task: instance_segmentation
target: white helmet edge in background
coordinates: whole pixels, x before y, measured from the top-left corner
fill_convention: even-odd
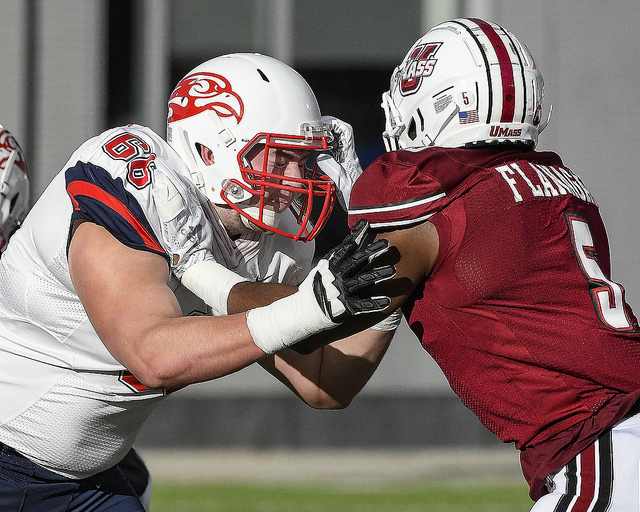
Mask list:
[[[29,208],[29,183],[26,172],[26,163],[23,152],[16,140],[9,131],[0,124],[0,251],[4,251],[9,238],[20,225],[26,216]]]

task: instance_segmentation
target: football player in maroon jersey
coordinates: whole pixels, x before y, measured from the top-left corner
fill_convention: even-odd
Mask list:
[[[536,512],[577,510],[639,511],[640,416],[634,407],[640,396],[640,338],[637,321],[625,299],[623,287],[611,279],[609,249],[605,229],[596,203],[584,183],[555,153],[533,151],[550,115],[543,115],[543,79],[528,49],[515,36],[498,25],[477,19],[458,19],[438,25],[418,40],[392,74],[390,90],[382,95],[387,124],[383,135],[388,151],[367,168],[352,188],[349,210],[350,225],[367,218],[377,236],[387,238],[399,255],[396,278],[379,289],[392,297],[392,308],[401,307],[412,330],[442,369],[454,391],[488,429],[520,450],[522,467]]]

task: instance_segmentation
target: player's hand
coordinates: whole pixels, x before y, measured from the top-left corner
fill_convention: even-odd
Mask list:
[[[322,121],[330,125],[334,136],[333,149],[332,154],[323,154],[318,157],[317,162],[319,168],[323,172],[335,183],[338,190],[338,199],[346,212],[348,208],[351,191],[354,183],[363,171],[357,155],[355,149],[353,129],[349,124],[334,117],[328,116],[323,116]]]
[[[371,266],[377,259],[388,251],[389,243],[385,240],[379,240],[370,244],[362,244],[369,228],[369,223],[365,220],[361,220],[354,227],[353,231],[336,247],[317,263],[301,287],[312,285],[315,297],[323,312],[331,322],[337,324],[343,322],[348,316],[382,311],[388,307],[391,301],[388,296],[361,296],[359,292],[370,286],[392,278],[397,273],[393,265]]]
[[[395,267],[391,265],[383,265],[375,266],[376,260],[388,251],[389,245],[385,239],[371,243],[363,242],[370,224],[363,220],[357,224],[351,234],[316,265],[300,285],[296,293],[278,300],[266,306],[250,309],[246,314],[248,328],[256,345],[267,354],[276,352],[328,329],[332,329],[351,316],[385,310],[391,302],[388,296],[361,296],[360,292],[370,285],[384,281],[396,275]]]

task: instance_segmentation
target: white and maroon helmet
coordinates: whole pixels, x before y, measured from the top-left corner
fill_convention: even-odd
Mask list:
[[[259,54],[239,53],[214,58],[196,67],[179,82],[170,97],[166,139],[188,166],[194,182],[214,204],[230,206],[238,212],[247,226],[256,229],[271,231],[296,240],[310,241],[327,221],[335,200],[335,185],[326,176],[310,175],[294,181],[288,176],[286,182],[296,181],[295,189],[285,183],[283,177],[250,168],[247,153],[259,143],[271,147],[303,149],[313,152],[328,151],[332,136],[329,125],[322,122],[316,97],[307,83],[294,69],[276,59]],[[291,207],[298,219],[299,229],[295,234],[278,229],[279,215],[264,209],[265,192],[271,188],[296,192],[297,198]],[[215,162],[207,166],[200,155],[200,145],[212,150]],[[319,197],[322,205],[313,212],[321,211],[312,227],[310,220],[312,200]]]
[[[4,251],[9,238],[20,225],[28,213],[29,192],[29,183],[26,172],[26,162],[22,150],[11,133],[0,125],[0,251]]]
[[[387,151],[412,147],[470,147],[510,142],[535,147],[540,132],[545,128],[549,117],[542,123],[543,93],[543,78],[526,46],[511,33],[496,24],[473,18],[463,18],[442,23],[431,29],[414,44],[401,63],[393,72],[389,91],[384,93],[382,105],[385,112],[386,124],[383,136]]]

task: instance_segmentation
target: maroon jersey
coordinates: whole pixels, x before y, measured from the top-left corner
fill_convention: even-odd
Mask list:
[[[420,284],[403,308],[410,327],[441,368],[453,389],[488,429],[505,442],[513,442],[521,452],[522,467],[534,500],[544,494],[544,477],[565,464],[627,413],[640,394],[640,332],[631,308],[624,301],[624,288],[611,280],[609,250],[605,229],[594,199],[579,177],[566,168],[557,154],[496,149],[454,149],[433,148],[416,151],[400,151],[384,154],[369,166],[353,188],[349,213],[350,225],[365,217],[375,229],[398,229],[429,219],[438,229],[440,251],[430,277]]]

